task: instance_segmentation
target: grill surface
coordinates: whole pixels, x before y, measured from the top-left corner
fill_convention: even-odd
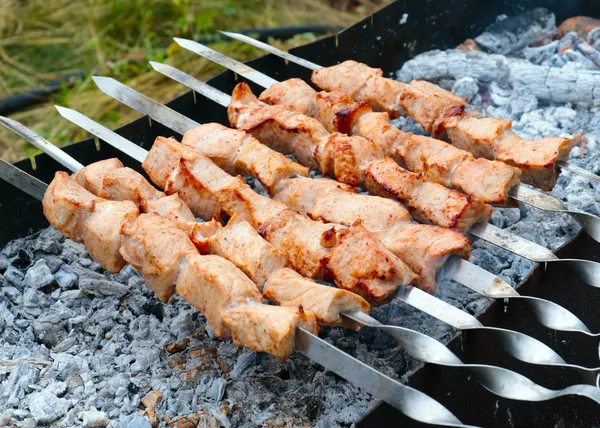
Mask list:
[[[500,14],[514,15],[536,6],[545,6],[555,13],[558,22],[575,15],[599,16],[591,1],[496,1],[492,2],[433,0],[426,3],[415,1],[399,1],[341,33],[295,50],[297,55],[325,65],[350,58],[380,67],[389,72],[399,69],[403,61],[421,52],[433,49],[454,47],[467,38],[477,35]],[[543,403],[527,403],[500,399],[484,390],[460,370],[439,369],[433,366],[424,366],[410,376],[409,383],[443,403],[465,422],[488,426],[553,426],[562,421],[567,426],[590,426],[600,421],[600,409],[586,399],[574,397],[562,398]],[[517,329],[544,341],[571,362],[594,367],[598,362],[598,340],[580,335],[552,332],[540,327],[526,311],[512,303],[507,313],[501,303],[493,303],[479,317],[484,324]],[[600,291],[580,283],[568,272],[538,266],[534,272],[519,285],[521,294],[540,296],[556,302],[571,310],[587,322],[592,331],[600,331],[600,319],[591,317],[600,305]],[[564,387],[576,380],[569,374],[551,368],[533,367],[512,359],[484,335],[471,333],[453,339],[449,346],[466,362],[483,362],[500,365],[513,369],[550,388]],[[39,203],[6,183],[0,181],[0,218],[7,227],[0,228],[0,243],[35,232],[47,224]],[[195,105],[192,94],[188,93],[172,101],[170,106],[193,119],[203,122],[216,121],[227,124],[226,111],[200,96]],[[103,142],[97,152],[92,139],[68,146],[66,151],[85,164],[117,155],[129,166],[139,170],[140,166]],[[150,147],[156,136],[174,134],[163,126],[141,118],[117,131],[146,148]],[[252,66],[280,80],[292,77],[301,77],[308,80],[310,76],[307,70],[269,55],[251,62]],[[360,421],[358,426],[418,426],[388,405],[380,405]],[[558,252],[559,257],[580,258],[600,261],[600,245],[581,233]],[[28,160],[17,163],[19,167],[49,183],[55,171],[64,169],[47,155],[38,155],[36,159],[37,169],[33,172]],[[237,82],[232,72],[225,72],[210,81],[211,85],[227,92],[232,90]],[[404,25],[399,24],[405,12],[410,16]]]

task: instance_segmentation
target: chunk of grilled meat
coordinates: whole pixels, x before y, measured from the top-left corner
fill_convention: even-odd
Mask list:
[[[221,168],[230,174],[251,174],[250,171],[260,171],[255,176],[269,193],[277,183],[283,179],[295,175],[308,176],[309,169],[287,158],[280,153],[270,150],[250,135],[241,131],[236,131],[217,123],[210,123],[190,130],[183,135],[182,143],[196,148],[199,146],[203,148],[202,153],[208,157]]]
[[[139,270],[147,285],[154,291],[158,298],[164,302],[168,301],[175,292],[175,287],[183,260],[194,254],[198,254],[197,250],[187,236],[185,232],[173,225],[167,220],[157,215],[142,214],[135,221],[125,225],[122,229],[121,254],[132,266]]]
[[[246,84],[242,83],[236,86],[232,95],[232,101],[228,109],[230,121],[234,126],[252,133],[262,142],[276,150],[292,154],[301,162],[312,167],[317,166],[322,173],[335,177],[340,181],[353,186],[360,184],[376,191],[378,195],[405,201],[416,217],[447,227],[457,227],[468,228],[476,221],[487,221],[491,215],[491,209],[480,201],[439,185],[426,186],[436,191],[436,199],[422,197],[417,201],[414,189],[418,180],[420,188],[422,180],[414,174],[408,178],[404,170],[387,168],[386,175],[381,173],[381,165],[390,165],[384,159],[383,149],[371,141],[361,137],[349,137],[339,133],[329,134],[317,120],[292,111],[282,105],[270,106],[259,101],[252,93]],[[450,202],[446,203],[440,196],[445,195]],[[405,191],[399,191],[398,186],[403,186]]]
[[[57,172],[45,193],[42,203],[44,214],[52,226],[60,230],[63,235],[78,242],[84,243],[91,257],[98,262],[110,272],[118,272],[127,264],[119,252],[121,242],[121,228],[128,223],[132,222],[139,214],[137,207],[131,202],[107,201],[92,194],[80,186],[65,172]]]
[[[420,222],[434,224],[439,226],[461,230],[466,230],[474,224],[482,221],[487,222],[491,216],[492,209],[476,199],[438,184],[422,180],[420,176],[402,168],[390,158],[384,158],[372,163],[367,171],[365,187],[373,194],[385,197],[391,197],[406,201],[408,208],[415,219]]]
[[[191,192],[186,189],[200,189],[204,192],[210,192],[223,210],[229,215],[237,214],[249,222],[266,239],[287,256],[294,268],[303,275],[314,278],[333,279],[339,287],[361,293],[376,301],[383,299],[399,285],[412,283],[418,278],[405,264],[391,254],[374,238],[359,225],[350,228],[340,225],[315,222],[291,210],[282,204],[257,194],[238,177],[232,177],[207,158],[190,147],[178,143],[174,140],[159,137],[142,165],[152,179],[164,183],[168,193],[178,192],[185,201]],[[175,165],[177,160],[176,169],[168,171],[160,166],[155,166],[157,162]]]
[[[519,183],[520,170],[501,162],[485,160],[475,160],[472,154],[435,139],[404,133],[392,125],[388,113],[374,113],[369,105],[363,102],[356,102],[346,94],[338,91],[318,93],[301,79],[290,79],[271,86],[261,94],[260,100],[270,104],[291,106],[297,112],[310,115],[322,123],[329,132],[338,132],[365,137],[375,143],[385,155],[391,157],[402,166],[413,172],[421,174],[425,180],[435,182],[451,188],[455,188],[486,203],[503,205],[509,203],[509,190]],[[299,95],[293,99],[290,94]]]
[[[397,202],[393,200],[370,195],[358,194],[354,188],[330,179],[323,178],[315,179],[299,177],[285,180],[277,189],[277,193],[272,196],[276,200],[282,202],[294,210],[306,215],[315,220],[320,220],[330,223],[338,223],[350,225],[360,219],[364,227],[373,232],[384,230],[399,223],[410,222],[409,212]]]
[[[249,223],[235,213],[230,219],[225,227],[205,239],[204,252],[219,255],[232,262],[249,276],[259,287],[261,291],[266,281],[276,272],[288,265],[288,261],[285,255],[270,243],[261,237]]]
[[[494,118],[452,117],[444,121],[439,127],[443,129],[442,136],[450,140],[455,146],[471,152],[477,157],[502,161],[519,168],[522,172],[522,181],[544,190],[550,190],[554,187],[558,174],[555,162],[568,160],[570,150],[575,146],[582,146],[585,142],[585,138],[580,134],[576,134],[573,138],[549,137],[538,140],[527,140],[514,133],[511,128],[513,122]]]
[[[367,102],[376,111],[387,111],[393,119],[405,114],[399,101],[399,97],[404,91],[407,84],[400,82],[383,78],[383,71],[352,60],[348,60],[334,66],[315,70],[312,75],[312,82],[321,89],[328,91],[340,91],[359,101]]]
[[[299,307],[316,315],[319,322],[330,324],[338,324],[350,327],[354,325],[341,317],[344,311],[358,310],[367,313],[371,310],[366,300],[356,294],[317,283],[302,276],[290,269],[281,269],[271,276],[265,285],[264,297],[281,305]]]

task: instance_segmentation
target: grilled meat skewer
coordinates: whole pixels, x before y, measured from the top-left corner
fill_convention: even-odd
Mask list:
[[[509,191],[518,185],[521,173],[518,169],[501,162],[477,159],[471,154],[433,138],[402,132],[391,124],[388,113],[375,113],[366,102],[356,102],[344,93],[338,91],[318,93],[301,79],[289,79],[275,84],[263,91],[259,99],[267,104],[292,106],[299,113],[315,118],[324,125],[328,132],[337,132],[365,137],[375,143],[385,155],[391,157],[402,166],[413,172],[421,174],[423,179],[457,189],[486,203],[504,205],[510,202]]]
[[[571,148],[584,142],[584,138],[579,134],[570,139],[561,137],[550,137],[535,141],[524,139],[512,131],[511,121],[494,118],[477,118],[464,115],[467,100],[457,96],[431,83],[423,81],[412,81],[409,85],[385,78],[382,71],[354,61],[346,61],[335,66],[314,70],[311,81],[320,88],[328,91],[337,90],[344,92],[354,99],[367,102],[377,111],[386,111],[393,119],[402,113],[399,106],[434,137],[450,141],[456,147],[470,152],[478,158],[494,159],[519,168],[522,172],[522,181],[544,190],[551,190],[556,182],[557,174],[556,162],[567,160]]]
[[[271,185],[268,189],[272,198],[313,219],[352,226],[356,221],[361,221],[364,227],[378,238],[383,245],[407,264],[420,278],[416,286],[431,293],[435,290],[437,269],[452,255],[469,258],[469,240],[458,232],[434,226],[411,224],[409,213],[396,201],[369,195],[358,194],[354,188],[326,178],[309,178],[303,177],[285,178],[284,174],[280,174],[283,178],[278,182]],[[281,173],[280,169],[268,162],[256,162],[252,170],[236,167],[240,149],[252,142],[252,146],[263,145],[250,135],[242,131],[231,129],[216,123],[208,123],[192,129],[184,134],[182,143],[191,147],[215,161],[220,167],[231,174],[246,173],[258,178],[269,175],[269,171],[274,168]],[[287,176],[293,176],[292,169]]]
[[[271,306],[262,303],[262,297],[254,283],[230,262],[218,256],[200,255],[185,233],[165,218],[152,214],[139,214],[134,203],[127,201],[108,201],[92,194],[75,182],[67,173],[57,172],[44,195],[43,202],[44,213],[51,224],[67,237],[84,243],[92,256],[108,270],[116,272],[128,262],[140,270],[147,285],[165,302],[176,292],[203,313],[217,337],[232,338],[236,344],[283,358],[293,352],[296,328],[301,327],[316,334],[317,326],[314,315],[296,308]]]
[[[369,102],[374,110],[388,112],[392,118],[396,118],[406,110],[412,117],[435,136],[449,139],[454,145],[472,150],[475,155],[506,162],[522,169],[522,181],[539,187],[543,190],[551,190],[557,178],[557,167],[563,168],[592,180],[600,181],[598,176],[566,162],[570,149],[575,145],[585,144],[585,138],[578,134],[571,138],[551,137],[533,141],[521,138],[511,130],[511,122],[495,118],[483,119],[464,116],[466,100],[455,96],[435,85],[427,82],[413,81],[408,85],[404,83],[384,78],[382,71],[354,61],[348,61],[332,67],[324,67],[278,49],[272,46],[241,34],[221,32],[227,36],[259,48],[309,69],[313,71],[312,82],[326,90],[341,90],[357,100]],[[185,48],[197,52],[205,48],[195,42],[175,38],[176,42]],[[479,154],[482,148],[488,155]]]
[[[300,307],[314,314],[318,321],[322,323],[352,325],[342,318],[341,312],[356,310],[369,313],[369,304],[363,299],[354,293],[322,285],[294,273],[286,267],[288,263],[284,255],[262,238],[250,224],[235,214],[224,227],[214,220],[206,223],[197,223],[192,213],[184,202],[175,194],[168,196],[154,188],[141,174],[124,166],[118,159],[112,158],[90,164],[77,172],[73,177],[81,186],[104,198],[111,200],[130,200],[137,204],[141,212],[157,214],[170,220],[188,235],[201,254],[213,254],[230,261],[245,273],[258,287],[265,297],[283,306]],[[290,292],[295,283],[302,283],[302,293]],[[268,279],[268,287],[264,286]]]

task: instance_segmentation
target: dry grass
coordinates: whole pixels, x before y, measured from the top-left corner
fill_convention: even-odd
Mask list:
[[[220,70],[205,60],[183,50],[170,42],[174,36],[189,37],[215,33],[216,29],[233,29],[310,24],[348,25],[373,12],[390,0],[364,1],[352,12],[340,11],[327,1],[313,0],[206,0],[199,2],[188,0],[139,0],[126,2],[115,0],[80,1],[58,0],[0,0],[0,97],[25,90],[77,70],[85,69],[87,78],[70,86],[66,85],[47,102],[10,116],[35,130],[55,144],[63,145],[84,138],[86,134],[60,117],[53,106],[57,104],[71,107],[112,128],[119,126],[137,117],[136,113],[100,93],[89,77],[94,74],[112,76],[160,101],[167,101],[186,91],[184,87],[161,76],[149,67],[148,60],[167,62],[201,79],[207,79]],[[6,130],[0,128],[0,154],[4,159],[13,161],[36,152],[33,148]],[[259,51],[239,43],[218,42],[214,48],[241,61],[260,55]],[[314,40],[314,35],[307,34],[280,45],[286,48]]]

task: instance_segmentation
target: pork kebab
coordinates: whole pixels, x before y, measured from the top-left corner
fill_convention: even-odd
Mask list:
[[[257,47],[313,70],[312,82],[321,89],[328,91],[341,91],[355,100],[368,103],[374,111],[385,112],[393,119],[405,114],[409,115],[435,137],[449,141],[458,148],[466,150],[479,157],[501,161],[519,168],[522,172],[522,181],[544,190],[551,190],[556,181],[559,167],[598,181],[598,176],[569,164],[567,160],[571,147],[584,144],[585,138],[578,134],[571,138],[549,137],[534,141],[522,138],[513,131],[511,121],[494,118],[479,118],[465,115],[466,99],[457,96],[429,82],[415,80],[408,84],[383,77],[383,71],[352,60],[330,67],[323,67],[279,50],[267,44],[240,34],[223,32],[223,34]]]
[[[281,198],[291,207],[299,211],[310,206],[314,208],[322,202],[320,211],[348,224],[360,219],[382,233],[380,222],[389,223],[388,215],[391,219],[398,218],[399,210],[390,204],[383,204],[385,214],[383,218],[373,214],[362,214],[356,207],[361,202],[366,202],[367,211],[377,212],[377,198],[357,194],[331,180],[323,179],[315,181],[299,177],[281,179],[282,163],[291,161],[270,150],[245,133],[231,130],[219,124],[200,125],[111,79],[94,78],[105,91],[111,86],[118,91],[108,90],[120,100],[137,109],[143,104],[142,112],[152,111],[153,118],[184,133],[189,145],[210,156],[224,169],[232,173],[243,171],[258,178],[270,189],[281,187]],[[465,261],[457,264],[458,259],[454,257],[444,265],[449,275],[459,282],[488,297],[512,297],[529,300],[529,298],[520,296],[500,279]],[[427,266],[427,262],[446,258],[441,250],[448,252],[447,241],[460,235],[435,235],[441,229],[419,225],[403,225],[406,232],[413,226],[420,239],[409,239],[407,251],[412,247],[417,256],[410,259],[402,253],[401,257],[418,267]],[[57,107],[63,116],[145,164],[149,157],[149,153],[73,110]],[[536,307],[535,312],[544,325],[551,328],[574,330],[585,332],[589,330],[578,319],[563,308],[553,303],[534,298],[529,303]],[[455,323],[439,311],[431,312],[431,307],[411,299],[410,304],[450,324]],[[556,310],[562,321],[557,324],[545,322]],[[401,247],[389,239],[386,244],[394,251]],[[279,176],[280,180],[278,186],[264,178]],[[250,169],[244,159],[259,159]],[[324,192],[323,198],[316,197],[313,187]],[[336,195],[344,195],[342,202],[335,205]],[[402,238],[408,234],[391,233],[395,237]],[[430,243],[425,243],[426,236],[435,240]],[[161,144],[170,140],[159,138],[156,143],[162,140]],[[418,256],[424,259],[419,265]],[[425,270],[421,276],[430,275]],[[188,127],[193,129],[187,132]]]
[[[357,310],[368,313],[371,306],[361,297],[348,291],[322,285],[301,276],[287,267],[288,262],[284,255],[272,245],[263,239],[249,223],[236,215],[232,216],[224,228],[219,221],[198,222],[189,208],[177,194],[167,195],[157,190],[139,173],[133,169],[124,167],[120,160],[113,158],[91,164],[81,169],[73,176],[75,181],[87,190],[96,195],[111,200],[122,201],[126,200],[135,202],[141,212],[159,215],[168,219],[181,230],[185,232],[201,254],[211,254],[220,256],[232,263],[246,274],[257,286],[264,297],[283,306],[298,307],[314,315],[319,323],[351,325],[342,318],[342,313]],[[166,301],[166,296],[159,295],[162,301]]]

